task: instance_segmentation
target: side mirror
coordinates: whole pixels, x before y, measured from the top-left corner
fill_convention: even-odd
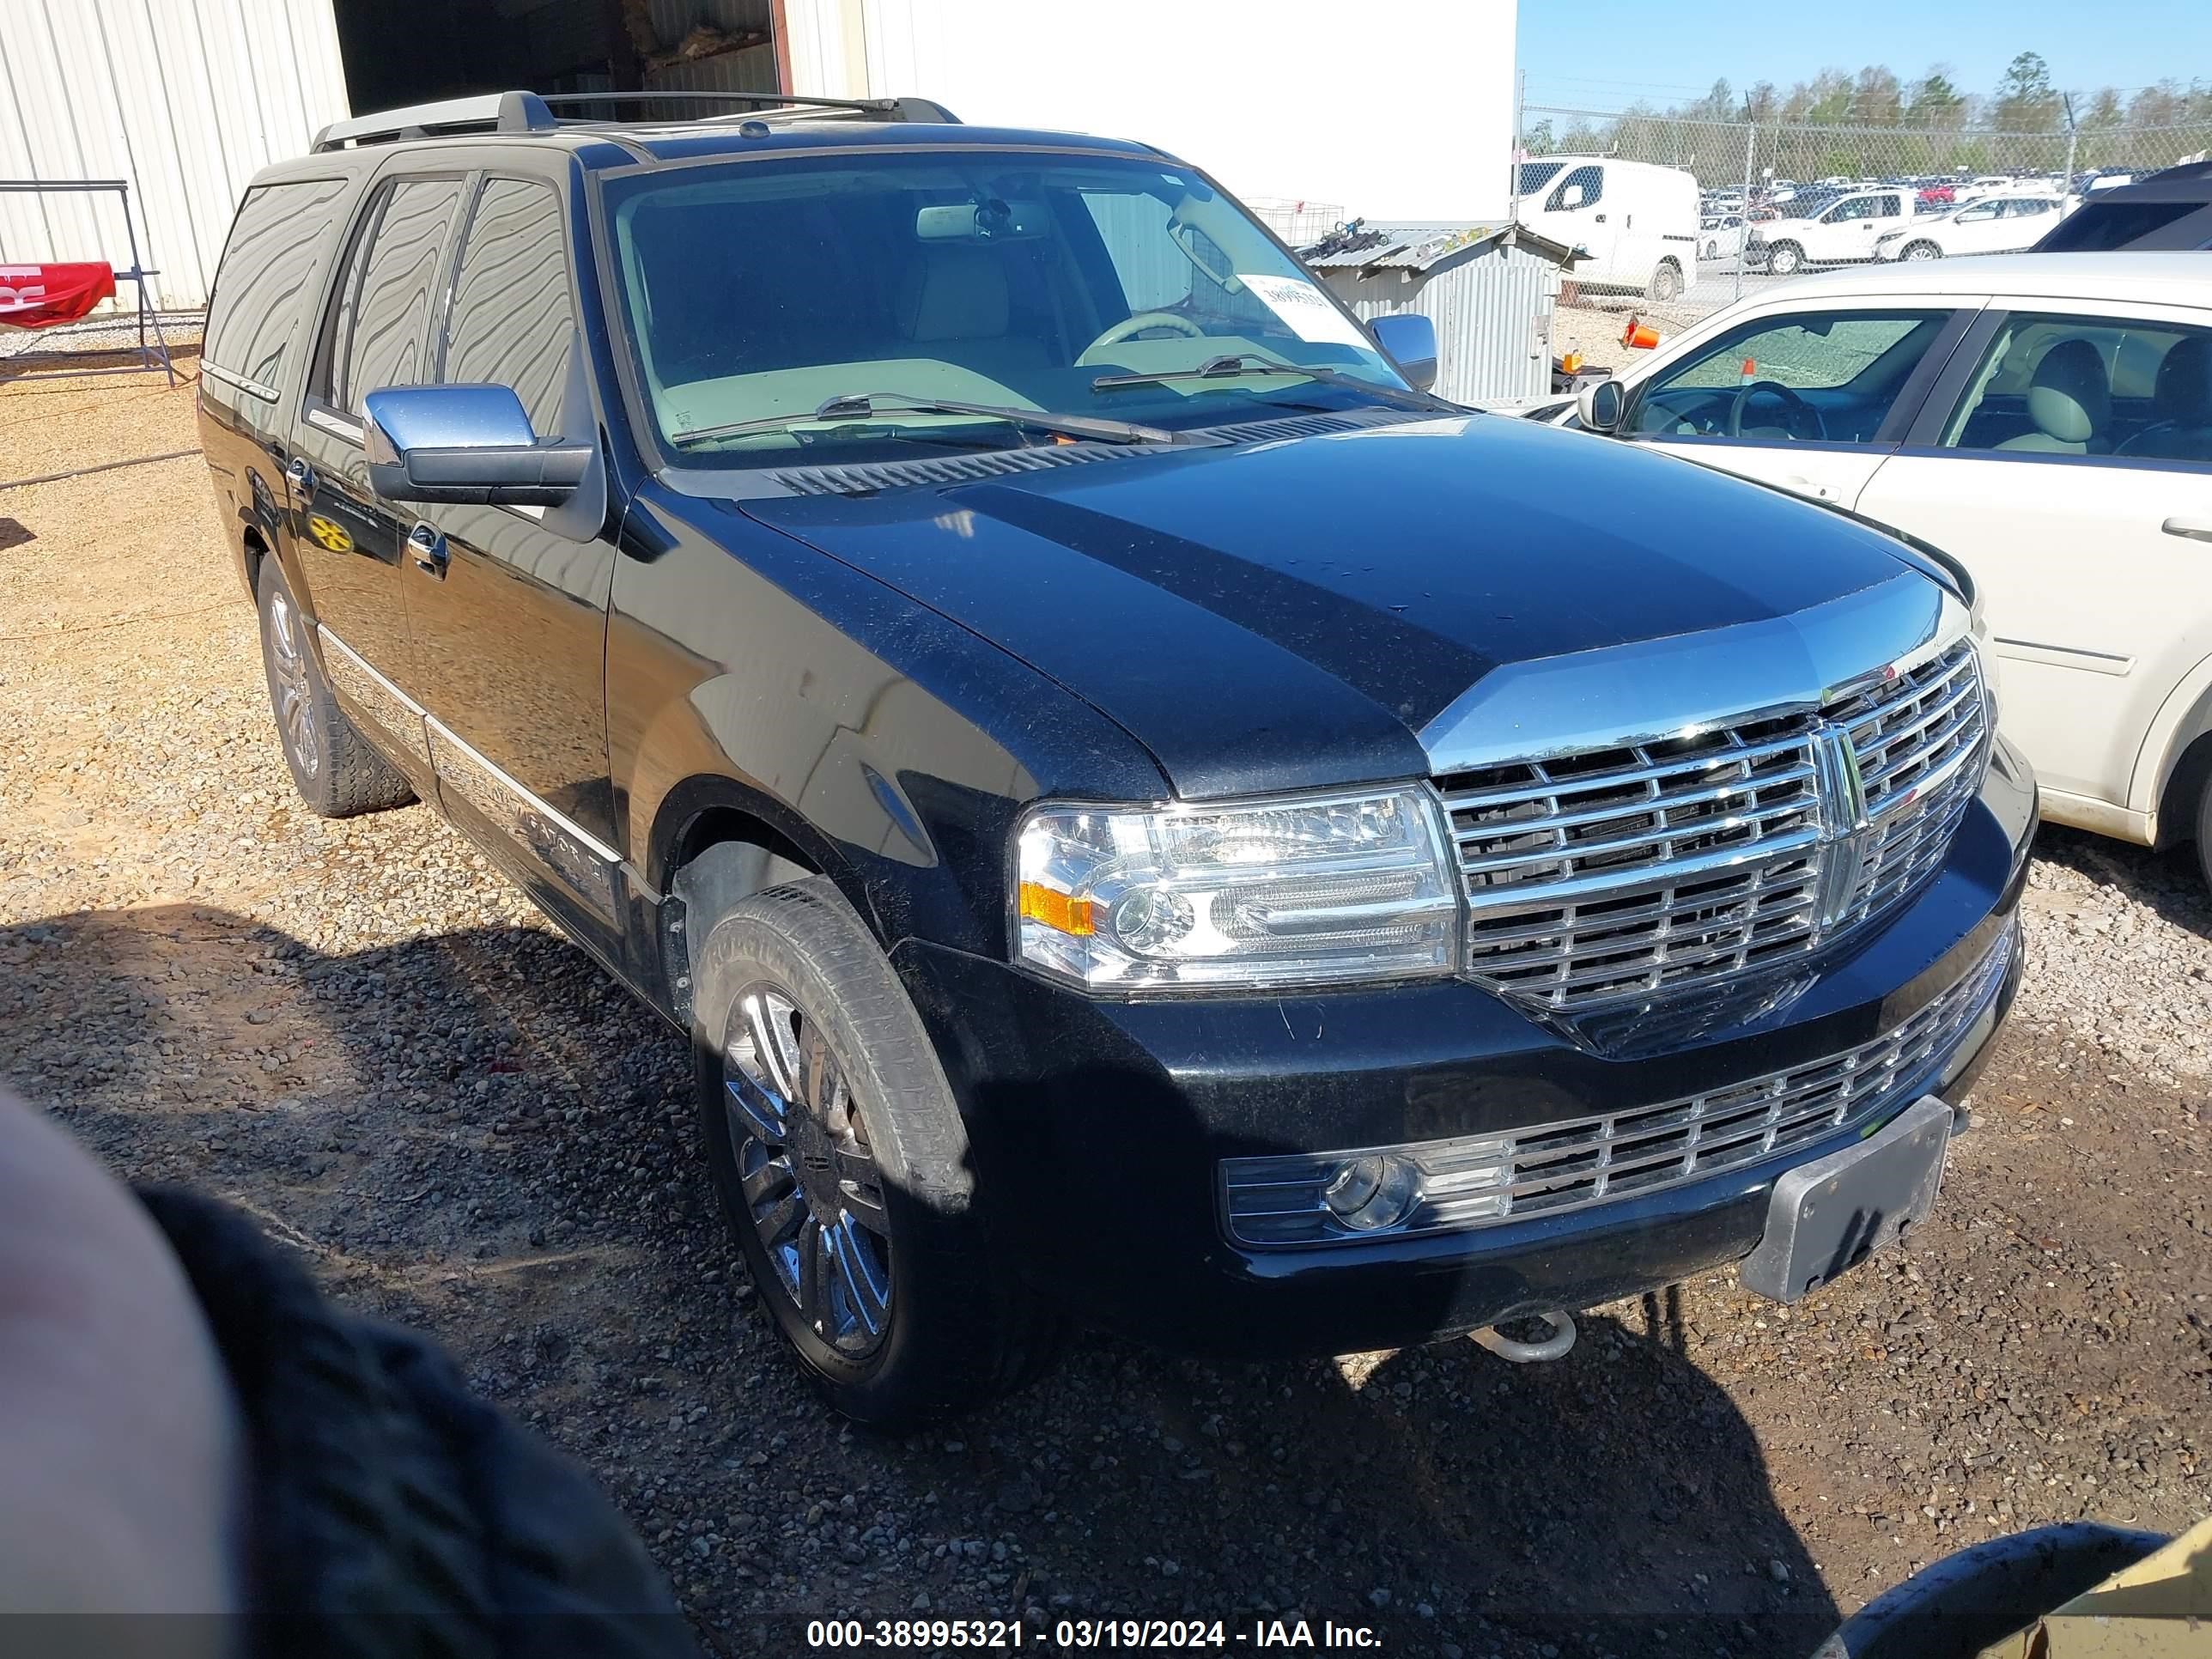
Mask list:
[[[1369,325],[1381,350],[1392,360],[1408,383],[1421,392],[1431,390],[1438,372],[1437,346],[1433,320],[1424,314],[1407,313],[1376,317]]]
[[[1561,210],[1572,210],[1585,205],[1586,197],[1584,187],[1579,185],[1569,185],[1562,187],[1559,204]]]
[[[364,434],[370,485],[379,496],[396,501],[559,506],[568,499],[585,479],[596,457],[592,444],[538,441],[516,392],[503,386],[463,385],[389,388],[369,393],[364,401]]]
[[[1625,412],[1626,392],[1622,382],[1616,379],[1609,379],[1581,386],[1577,392],[1577,412],[1583,427],[1592,431],[1609,433],[1617,430]]]

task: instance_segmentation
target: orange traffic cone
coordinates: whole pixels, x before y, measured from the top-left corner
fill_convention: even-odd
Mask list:
[[[1626,347],[1635,349],[1653,349],[1659,343],[1656,330],[1632,315],[1621,336],[1621,343]]]

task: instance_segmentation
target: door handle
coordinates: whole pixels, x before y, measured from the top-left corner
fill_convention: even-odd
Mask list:
[[[1781,481],[1784,487],[1794,492],[1823,500],[1832,499],[1832,493],[1826,485],[1814,482],[1801,475],[1789,475]]]
[[[313,469],[303,458],[295,457],[285,465],[283,476],[289,488],[297,495],[304,497],[312,495],[315,481]]]
[[[1607,222],[1607,215],[1603,213],[1599,213],[1595,216],[1595,222],[1602,223]]]
[[[2178,515],[2166,518],[2161,526],[2163,532],[2179,537],[2212,543],[2212,519],[2188,519]]]
[[[446,538],[428,520],[417,521],[408,534],[408,544],[417,568],[441,580],[446,575],[450,556]]]

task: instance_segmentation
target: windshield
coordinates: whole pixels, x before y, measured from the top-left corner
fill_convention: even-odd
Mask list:
[[[1525,162],[1520,165],[1517,193],[1523,198],[1537,195],[1565,166],[1564,161],[1545,161],[1541,162]]]
[[[642,391],[663,445],[688,465],[735,466],[861,459],[910,453],[917,444],[977,447],[1060,441],[1053,434],[981,416],[889,406],[895,398],[948,400],[1184,428],[1264,416],[1272,409],[1341,408],[1407,397],[1406,384],[1352,319],[1235,204],[1187,169],[1139,161],[933,152],[738,162],[611,180],[605,196],[624,317]],[[812,418],[830,399],[877,394],[861,417]]]

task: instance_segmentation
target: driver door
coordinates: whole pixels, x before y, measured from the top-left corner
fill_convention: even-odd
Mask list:
[[[1972,318],[1953,302],[1918,304],[1815,303],[1776,307],[1684,344],[1628,385],[1628,404],[1617,433],[1629,441],[1662,445],[1690,459],[1847,508],[1853,507],[1877,467],[1897,449],[1911,419]]]

